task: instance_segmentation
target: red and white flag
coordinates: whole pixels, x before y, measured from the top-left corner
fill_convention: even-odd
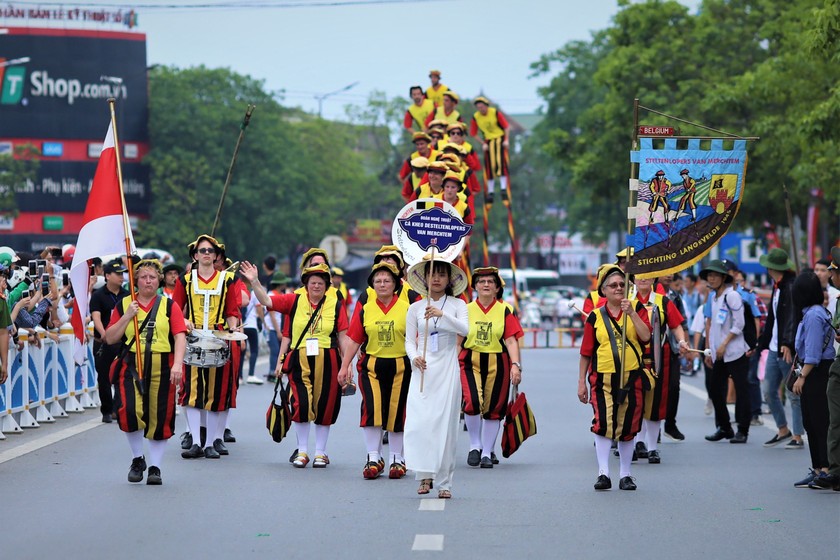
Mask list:
[[[83,222],[76,245],[76,249],[70,272],[70,277],[75,299],[71,321],[76,339],[74,346],[74,358],[77,363],[82,364],[86,358],[85,341],[85,318],[89,313],[89,296],[88,289],[90,277],[88,259],[116,253],[124,253],[126,248],[122,195],[119,186],[117,171],[117,156],[112,125],[110,125],[103,145],[85,211]],[[129,229],[128,233],[131,252],[135,249],[133,237]],[[107,325],[109,318],[103,316],[102,321]]]

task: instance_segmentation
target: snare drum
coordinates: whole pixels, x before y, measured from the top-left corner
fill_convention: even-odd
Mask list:
[[[191,366],[208,368],[215,367],[221,367],[229,361],[230,357],[230,349],[227,342],[214,336],[212,333],[198,330],[194,330],[187,335],[187,346],[184,359],[184,363]]]

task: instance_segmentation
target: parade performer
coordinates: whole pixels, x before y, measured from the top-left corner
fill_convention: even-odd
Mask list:
[[[507,199],[509,131],[509,125],[503,113],[496,108],[491,106],[487,98],[480,96],[474,100],[474,104],[477,109],[470,124],[470,134],[477,138],[480,130],[482,138],[485,162],[484,168],[487,185],[487,202],[492,203],[494,195],[495,179],[499,178],[503,201]]]
[[[234,278],[231,272],[217,271],[214,262],[218,256],[223,258],[224,246],[211,236],[203,234],[188,246],[191,259],[197,259],[197,264],[179,280],[172,298],[184,311],[188,331],[196,330],[195,336],[207,338],[213,336],[213,331],[238,328],[240,316],[239,305],[240,300],[239,293],[233,289]],[[192,441],[190,448],[182,452],[182,457],[187,459],[203,457],[214,459],[229,453],[222,439],[226,418],[220,418],[220,413],[229,410],[232,401],[236,372],[232,360],[228,359],[223,365],[211,367],[186,366],[179,404],[184,408]],[[202,451],[200,434],[202,409],[206,414],[206,440]]]
[[[493,468],[495,456],[494,449],[502,418],[506,416],[510,384],[517,385],[521,382],[521,367],[518,340],[525,335],[510,307],[500,300],[502,291],[502,280],[496,267],[481,267],[474,270],[472,276],[472,286],[477,292],[478,298],[467,305],[469,330],[460,355],[461,381],[464,404],[464,417],[470,441],[467,464],[474,467]]]
[[[223,428],[223,443],[231,443],[237,441],[230,428],[232,410],[236,408],[239,381],[242,379],[243,357],[247,342],[243,341],[233,341],[229,342],[230,354],[230,359],[232,366],[229,370],[232,376],[230,380],[231,394],[228,409],[219,412],[219,421]],[[235,266],[231,258],[227,258],[223,248],[222,253],[217,255],[213,265],[218,272],[230,271],[234,278],[231,289],[238,301],[237,306],[240,310],[240,329],[244,328],[242,324],[243,315],[250,297],[250,293],[244,281],[235,275]],[[220,454],[227,454],[224,449]]]
[[[285,314],[284,337],[288,336],[294,343],[289,356],[285,357],[286,368],[283,372],[289,375],[291,420],[297,436],[297,452],[292,462],[293,466],[303,469],[310,462],[308,448],[310,426],[314,422],[316,442],[313,468],[325,468],[330,462],[326,452],[330,428],[338,418],[341,402],[341,388],[338,382],[338,372],[341,361],[340,349],[348,346],[346,334],[348,323],[345,305],[337,298],[326,295],[331,280],[330,267],[323,262],[304,269],[300,278],[304,288],[303,292],[268,296],[259,282],[256,267],[244,261],[240,270],[249,281],[258,299],[268,309]]]
[[[466,141],[467,125],[462,122],[448,124],[446,131],[450,143],[454,144],[461,147],[465,150],[463,159],[469,169],[475,173],[481,170],[481,164],[477,154],[472,145]]]
[[[403,163],[398,174],[398,178],[402,183],[411,173],[411,161],[419,157],[424,157],[430,162],[434,162],[440,153],[431,147],[432,139],[426,132],[418,132],[413,135],[412,141],[416,149]]]
[[[690,173],[688,169],[684,169],[679,172],[682,178],[682,186],[684,190],[684,193],[680,200],[678,207],[676,216],[678,218],[688,209],[691,215],[691,222],[696,222],[696,212],[697,206],[695,201],[696,189],[696,181],[690,177]]]
[[[467,201],[467,197],[463,193],[463,184],[458,173],[449,171],[444,177],[443,184],[442,199],[454,207],[466,224],[474,224],[474,216]]]
[[[385,463],[382,454],[382,430],[389,432],[389,479],[399,479],[405,475],[406,469],[403,454],[403,434],[411,367],[405,348],[406,317],[410,303],[399,297],[397,290],[401,283],[400,270],[392,264],[382,262],[373,265],[367,285],[375,291],[376,297],[370,298],[352,318],[348,332],[349,341],[338,376],[339,383],[345,387],[354,380],[349,366],[360,348],[361,353],[357,366],[359,373],[359,389],[362,396],[360,425],[363,429],[368,456],[362,474],[365,479],[377,479],[385,469]]]
[[[434,70],[430,70],[429,77],[431,83],[430,87],[426,89],[426,98],[433,102],[435,106],[440,106],[443,102],[443,94],[447,92],[449,88],[447,86],[440,82],[441,76],[440,70],[432,69]]]
[[[609,474],[609,454],[612,441],[617,440],[620,457],[620,490],[636,490],[636,485],[631,475],[630,469],[634,448],[633,439],[640,430],[643,407],[642,382],[642,346],[651,339],[647,312],[642,304],[624,299],[627,279],[625,273],[615,265],[602,269],[598,279],[598,291],[607,302],[587,317],[580,352],[578,398],[583,404],[590,403],[594,413],[591,429],[594,436],[599,469],[599,476],[594,486],[595,490],[607,490],[612,486]],[[621,349],[622,331],[626,323],[626,346]]]
[[[178,279],[184,271],[183,267],[182,267],[176,263],[170,263],[163,267],[164,280],[161,291],[164,296],[170,299],[172,299]]]
[[[438,498],[450,498],[455,465],[461,395],[458,355],[461,341],[468,333],[468,315],[466,305],[458,296],[468,287],[466,274],[456,266],[445,261],[436,260],[430,264],[428,256],[411,267],[408,273],[408,283],[420,294],[429,298],[411,304],[406,320],[406,352],[413,365],[407,404],[404,443],[407,468],[413,470],[420,483],[417,494],[428,494],[434,483],[438,484]]]
[[[177,389],[182,380],[187,328],[180,306],[170,299],[156,294],[163,277],[163,268],[158,260],[141,260],[134,268],[137,289],[136,302],[128,294],[120,300],[111,316],[104,338],[107,344],[122,342],[124,350],[112,367],[113,379],[116,388],[115,405],[119,427],[126,435],[133,457],[128,476],[128,482],[142,482],[147,463],[143,451],[143,438],[148,439],[149,459],[148,485],[161,485],[162,481],[160,468],[167,440],[175,434],[175,402]],[[140,352],[142,358],[143,376],[138,376],[135,352]],[[134,320],[135,315],[141,327],[140,335],[136,336]]]
[[[431,147],[436,150],[441,146],[449,142],[446,132],[446,128],[449,123],[444,120],[434,120],[429,123],[426,129],[426,133],[430,136],[432,142]]]
[[[461,117],[460,113],[456,108],[459,102],[459,96],[451,90],[448,90],[442,94],[443,96],[442,105],[436,107],[435,111],[428,115],[426,121],[426,126],[430,126],[433,121],[438,120],[450,124],[461,121]]]
[[[644,279],[638,278],[635,283],[637,290],[635,301],[640,302],[646,310],[652,326],[656,320],[662,327],[658,341],[653,335],[644,357],[646,367],[655,367],[652,345],[659,344],[661,367],[655,371],[655,381],[652,388],[644,392],[644,408],[641,432],[637,436],[635,448],[638,458],[647,458],[650,463],[658,465],[661,461],[657,444],[660,433],[661,423],[665,419],[669,400],[672,396],[670,389],[670,376],[679,375],[679,370],[673,371],[670,367],[676,363],[671,361],[671,347],[665,327],[671,330],[679,342],[679,351],[683,354],[688,346],[685,333],[682,328],[683,317],[676,305],[666,296],[652,292],[653,279]],[[652,328],[652,334],[656,330]]]
[[[412,103],[406,111],[404,118],[404,128],[410,131],[423,131],[426,119],[435,109],[435,105],[433,101],[425,97],[421,86],[411,86],[409,92]]]
[[[430,163],[427,172],[428,182],[422,184],[416,188],[409,198],[409,202],[420,199],[427,198],[442,198],[443,188],[443,180],[448,171],[446,163],[439,161]]]
[[[404,179],[401,194],[404,199],[407,203],[415,189],[419,187],[426,177],[428,167],[430,162],[427,158],[420,156],[411,160],[410,164],[412,172]]]

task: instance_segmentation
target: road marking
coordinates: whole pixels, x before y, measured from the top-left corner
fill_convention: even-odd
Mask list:
[[[39,438],[16,447],[7,451],[0,453],[0,464],[7,462],[27,454],[84,432],[102,425],[101,418],[97,417],[92,419]]]
[[[442,511],[445,509],[446,499],[421,499],[419,506],[419,511]]]
[[[444,535],[438,534],[416,534],[412,548],[412,551],[442,551],[444,543]]]

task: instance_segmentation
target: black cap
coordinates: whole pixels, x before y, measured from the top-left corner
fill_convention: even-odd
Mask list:
[[[127,271],[120,259],[113,259],[104,265],[104,274],[115,273],[123,273]]]

